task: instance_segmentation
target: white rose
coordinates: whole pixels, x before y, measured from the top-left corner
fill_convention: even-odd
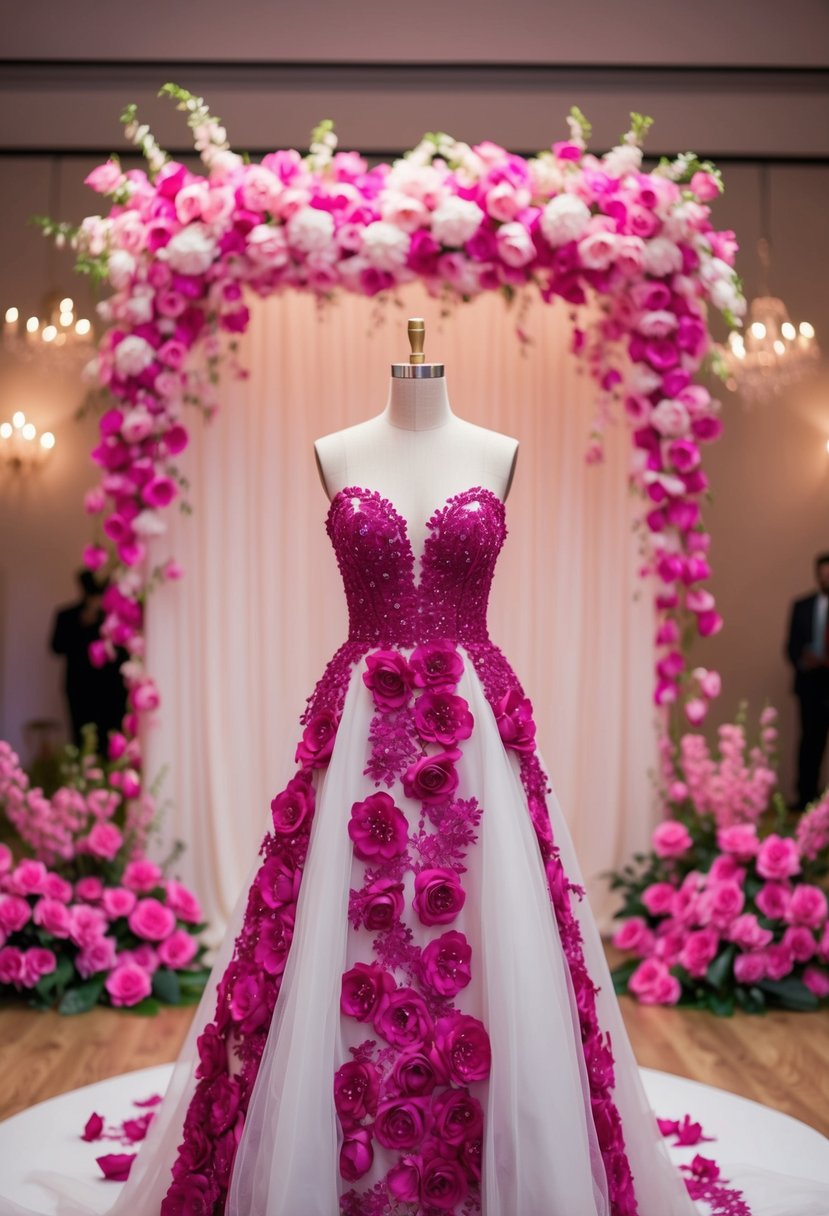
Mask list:
[[[601,167],[608,176],[615,179],[620,179],[629,174],[640,171],[642,160],[642,149],[634,145],[623,144],[612,149],[601,159]]]
[[[406,263],[410,243],[408,235],[392,224],[382,221],[375,221],[365,227],[363,234],[362,253],[371,265],[378,269],[393,273]]]
[[[720,311],[729,310],[734,314],[743,302],[739,296],[733,285],[723,280],[719,280],[709,287],[708,294],[711,303]]]
[[[657,372],[643,364],[635,364],[630,367],[626,380],[629,392],[634,395],[648,396],[661,386],[662,378]]]
[[[706,286],[710,287],[716,282],[722,280],[730,283],[734,282],[734,270],[722,259],[715,257],[708,257],[701,260],[699,271],[699,277]]]
[[[565,183],[565,174],[557,161],[548,153],[529,162],[530,171],[533,193],[537,195],[557,195],[563,190]]]
[[[155,354],[153,347],[142,337],[135,335],[128,335],[119,343],[114,352],[114,363],[117,374],[121,377],[139,376],[154,360]]]
[[[531,238],[525,227],[519,222],[510,222],[502,225],[498,230],[496,236],[497,251],[501,259],[510,267],[523,267],[535,257],[535,248]]]
[[[543,235],[552,246],[560,246],[583,236],[591,217],[590,208],[580,199],[568,193],[549,200],[542,213],[540,223]]]
[[[420,200],[412,196],[399,191],[387,191],[381,196],[380,205],[382,219],[388,223],[394,225],[400,230],[410,233],[425,224],[428,220],[428,213],[426,208]]]
[[[443,202],[432,215],[432,232],[435,239],[445,246],[460,247],[475,234],[485,214],[474,201],[452,197]]]
[[[129,285],[136,268],[135,258],[129,253],[123,250],[114,250],[110,256],[108,262],[108,276],[111,283],[116,290],[121,290]]]
[[[429,165],[418,165],[407,159],[396,162],[386,179],[387,190],[405,194],[418,200],[431,209],[438,206],[447,193],[439,172]]]
[[[643,263],[645,271],[654,277],[660,278],[680,271],[682,267],[682,253],[676,244],[664,237],[659,236],[645,242],[644,258]]]
[[[332,241],[334,233],[334,222],[332,216],[327,212],[308,207],[304,207],[292,215],[287,225],[287,236],[290,246],[300,252],[307,253],[322,249]]]
[[[608,269],[612,265],[616,258],[618,243],[618,237],[613,233],[605,231],[598,231],[590,234],[582,239],[578,246],[580,261],[587,269],[600,271]]]
[[[144,510],[133,519],[131,525],[134,532],[141,537],[149,538],[161,535],[167,530],[166,525],[157,512],[150,510]]]
[[[643,314],[639,319],[636,327],[639,333],[648,338],[659,338],[664,337],[675,330],[678,324],[676,315],[666,310],[655,310]]]
[[[288,251],[284,233],[281,229],[272,225],[261,224],[253,227],[247,234],[247,256],[254,265],[275,269],[279,269],[285,266],[288,260]]]
[[[651,413],[650,420],[651,425],[665,437],[674,438],[687,434],[690,424],[689,414],[685,406],[677,400],[665,398],[661,400]]]
[[[139,325],[152,321],[154,309],[154,290],[148,285],[137,285],[126,300],[121,303],[118,313],[120,319],[132,325]]]
[[[154,418],[145,407],[139,406],[127,412],[121,426],[121,433],[125,440],[130,443],[140,442],[154,431]]]
[[[676,241],[689,239],[703,227],[707,218],[708,208],[690,200],[688,200],[673,207],[666,217],[662,229],[663,234],[669,238]]]
[[[203,274],[211,265],[216,255],[217,246],[206,225],[194,222],[174,235],[163,250],[163,255],[172,269],[179,273],[193,276]]]

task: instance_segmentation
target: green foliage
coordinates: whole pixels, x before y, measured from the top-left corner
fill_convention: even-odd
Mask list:
[[[104,990],[105,974],[101,972],[81,984],[67,989],[58,1004],[58,1012],[67,1016],[71,1016],[86,1012],[93,1008],[98,1002]]]

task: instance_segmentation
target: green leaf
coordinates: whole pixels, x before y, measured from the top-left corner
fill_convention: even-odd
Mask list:
[[[735,1007],[735,1001],[733,993],[727,993],[715,992],[707,994],[705,1004],[708,1010],[717,1016],[724,1017],[729,1017],[733,1015]]]
[[[152,994],[165,1004],[176,1005],[181,1002],[181,988],[177,973],[169,968],[159,967],[153,975],[152,980]]]
[[[139,1003],[133,1006],[123,1007],[122,1011],[126,1013],[135,1014],[141,1016],[156,1016],[161,1010],[161,1005],[159,1001],[152,997],[147,997]]]
[[[616,993],[621,994],[626,993],[628,983],[630,978],[638,966],[641,960],[635,957],[620,964],[612,970],[611,975]]]
[[[61,957],[58,962],[55,970],[41,979],[36,986],[37,993],[42,997],[46,997],[53,993],[60,996],[74,973],[74,965],[68,957]]]
[[[784,1008],[801,1011],[811,1011],[819,1009],[819,1002],[817,996],[808,989],[801,979],[790,976],[780,981],[764,980],[759,982],[758,987],[778,1001]]]
[[[734,957],[736,953],[736,946],[731,944],[711,962],[706,973],[706,980],[716,989],[721,990],[731,974]]]
[[[105,973],[91,978],[82,984],[67,990],[64,994],[58,1006],[58,1012],[63,1015],[72,1016],[88,1011],[93,1008],[98,1001],[104,988]]]
[[[766,1012],[766,1000],[765,996],[761,990],[755,987],[746,988],[738,985],[735,990],[735,994],[737,1002],[744,1011],[749,1014],[760,1014]]]

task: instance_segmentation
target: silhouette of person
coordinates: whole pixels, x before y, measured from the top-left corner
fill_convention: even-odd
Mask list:
[[[92,664],[89,655],[90,644],[97,639],[104,614],[102,599],[105,588],[98,583],[90,571],[80,571],[76,576],[82,596],[80,600],[57,611],[54,619],[51,644],[52,651],[66,660],[64,689],[70,715],[73,743],[81,747],[83,726],[92,722],[97,730],[99,751],[104,752],[108,731],[119,728],[126,710],[126,691],[119,667],[126,656],[122,651],[111,661],[99,667]]]
[[[800,703],[800,736],[798,752],[797,799],[796,808],[802,810],[820,795],[820,775],[829,729],[829,552],[818,554],[814,563],[817,591],[794,602],[791,611],[786,652],[795,672],[793,690]]]

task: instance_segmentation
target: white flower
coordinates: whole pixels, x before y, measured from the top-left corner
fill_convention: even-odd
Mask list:
[[[144,406],[137,406],[125,414],[121,427],[121,434],[128,443],[138,443],[152,433],[155,428],[154,418]]]
[[[136,269],[136,263],[134,257],[129,253],[120,249],[116,249],[111,254],[108,261],[108,276],[111,283],[116,290],[120,290],[129,286]]]
[[[709,288],[708,295],[711,303],[720,311],[729,311],[736,317],[744,317],[746,310],[746,301],[733,284],[720,279]]]
[[[674,438],[687,434],[690,424],[689,414],[685,406],[679,401],[673,399],[663,398],[651,413],[649,421],[651,425],[665,437]]]
[[[127,298],[118,305],[118,318],[128,324],[137,325],[146,323],[152,320],[154,309],[154,289],[147,284],[137,284]]]
[[[114,363],[117,374],[121,377],[139,376],[154,360],[155,352],[151,344],[141,337],[136,335],[128,335],[119,343],[114,352]]]
[[[384,191],[381,197],[380,204],[382,219],[388,223],[394,225],[400,230],[410,233],[428,222],[428,212],[423,202],[413,196],[399,191]]]
[[[161,535],[166,532],[167,528],[166,524],[157,512],[150,510],[144,510],[133,519],[131,525],[134,532],[141,537],[149,538]]]
[[[678,324],[677,315],[667,310],[655,310],[643,314],[639,319],[636,327],[639,333],[648,338],[659,338],[664,337],[675,330]]]
[[[332,241],[334,233],[334,220],[328,212],[309,207],[304,207],[292,215],[287,225],[287,238],[291,247],[302,253],[308,253],[322,249]]]
[[[447,193],[440,173],[429,164],[417,163],[409,159],[396,161],[386,179],[386,189],[404,194],[417,199],[429,208],[436,208]],[[432,144],[424,145],[424,150],[428,147],[429,155],[433,149]]]
[[[498,253],[503,262],[512,267],[522,267],[531,261],[535,254],[535,248],[527,229],[518,221],[503,224],[498,230],[496,236],[496,242]]]
[[[626,379],[629,392],[634,395],[648,396],[661,386],[662,378],[659,374],[645,364],[631,364]]]
[[[659,236],[645,242],[644,259],[644,268],[647,273],[655,277],[660,278],[680,271],[682,267],[682,253],[676,244],[666,238]]]
[[[533,193],[539,195],[557,195],[563,190],[565,183],[565,173],[557,161],[549,154],[544,154],[529,162]]]
[[[634,145],[625,144],[613,148],[601,160],[602,169],[611,178],[620,179],[629,174],[640,171],[642,160],[642,149]]]
[[[581,199],[569,194],[563,194],[549,201],[542,212],[540,224],[544,237],[552,246],[559,246],[578,239],[584,235],[591,216],[589,208]]]
[[[432,232],[435,239],[445,246],[460,247],[475,234],[485,214],[474,201],[451,197],[441,204],[432,216]]]
[[[589,234],[580,241],[578,247],[580,262],[588,269],[600,271],[608,269],[614,262],[617,254],[618,244],[618,238],[616,234],[605,231],[600,231]]]
[[[201,223],[193,223],[174,235],[160,254],[176,272],[192,276],[203,274],[211,265],[216,255],[217,246],[207,226]]]
[[[410,243],[408,235],[392,224],[382,221],[376,221],[367,225],[363,233],[362,253],[371,265],[383,271],[394,272],[406,263]]]
[[[274,269],[280,269],[288,263],[288,251],[284,233],[282,229],[270,224],[261,224],[253,227],[247,234],[247,256],[254,265]]]

